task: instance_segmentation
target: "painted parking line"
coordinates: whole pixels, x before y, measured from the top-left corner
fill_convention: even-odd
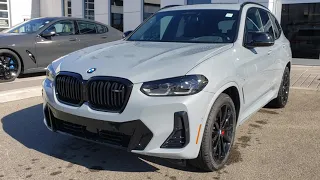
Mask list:
[[[31,87],[19,89],[6,91],[1,91],[0,96],[0,103],[4,103],[14,101],[26,99],[34,97],[37,97],[42,96],[42,91],[41,93],[42,87],[40,86],[34,86],[36,87]]]

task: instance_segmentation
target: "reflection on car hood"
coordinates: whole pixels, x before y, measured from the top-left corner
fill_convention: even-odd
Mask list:
[[[110,76],[126,78],[136,83],[184,75],[198,64],[215,55],[216,54],[231,48],[234,44],[212,44],[190,43],[144,42],[137,42],[120,40],[115,42],[94,46],[81,50],[75,52],[68,55],[53,63],[56,72],[63,71],[75,72],[81,74],[85,80],[93,76]],[[86,73],[89,68],[96,68],[95,72],[91,74]]]

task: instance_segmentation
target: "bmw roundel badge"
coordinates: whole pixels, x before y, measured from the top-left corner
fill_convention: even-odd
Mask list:
[[[96,71],[96,68],[91,68],[87,70],[87,73],[91,74],[92,73]]]

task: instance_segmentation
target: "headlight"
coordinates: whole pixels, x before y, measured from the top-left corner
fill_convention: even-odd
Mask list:
[[[195,94],[201,91],[208,83],[208,81],[206,77],[202,75],[188,75],[184,76],[166,79],[154,81],[143,83],[141,90],[143,93],[149,96],[179,96],[190,95]]]
[[[55,77],[55,73],[53,68],[51,63],[47,68],[46,71],[46,75],[49,80],[54,81]]]

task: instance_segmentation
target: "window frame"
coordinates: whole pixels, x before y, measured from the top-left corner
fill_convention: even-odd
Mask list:
[[[278,29],[279,35],[275,40],[278,40],[282,35],[282,28],[279,22],[275,16],[271,13],[269,13],[269,17],[270,16],[275,27]]]
[[[251,9],[255,9],[257,10],[259,14],[259,18],[262,24],[262,21],[259,10],[259,7],[250,7],[246,12],[245,18],[244,21],[244,30],[243,39],[242,46],[245,47],[245,43],[247,38],[247,34],[248,32],[246,24],[248,15],[248,13]]]
[[[253,7],[249,7],[247,11],[246,12],[245,20],[244,25],[244,30],[242,46],[245,47],[245,43],[247,38],[247,33],[246,22],[249,10],[253,9],[254,8],[258,10],[261,23],[262,23],[261,15],[260,14],[260,10],[265,11],[266,11],[270,19],[269,13],[270,14],[274,15],[271,12],[263,8],[254,6]],[[273,22],[271,19],[272,25],[273,28]],[[275,36],[275,32],[273,29],[274,33],[274,38]],[[264,33],[264,28],[263,31]]]
[[[104,34],[102,33],[98,33],[97,27],[96,24],[98,23],[94,22],[85,20],[80,20],[75,20],[75,22],[77,26],[77,30],[78,34],[76,35],[91,35]],[[79,23],[79,21],[81,22],[81,21],[86,23],[90,23],[94,24],[94,25],[96,32],[97,33],[89,34],[85,34],[81,33]]]
[[[8,0],[5,2],[1,2],[0,4],[6,5],[7,7],[7,9],[5,10],[0,10],[0,12],[5,12],[9,15],[8,16],[7,18],[3,17],[0,17],[0,19],[8,22],[8,25],[6,26],[2,26],[1,24],[0,28],[4,30],[9,29],[10,29],[11,25],[11,13],[10,15],[11,11],[10,6],[10,1]]]
[[[273,36],[275,41],[276,39],[276,37],[274,25],[272,20],[270,16],[270,11],[264,10],[266,9],[259,8],[259,13],[261,18],[261,16],[260,11],[264,11],[267,15],[269,19],[271,22],[271,26],[273,30]],[[265,28],[264,31],[265,33]]]
[[[99,23],[95,23],[96,28],[96,32],[98,32],[95,34],[100,34],[104,34],[109,32],[109,30],[107,26]],[[99,25],[105,28],[107,30],[103,33],[99,33],[98,30],[98,29],[97,25]]]
[[[63,5],[63,16],[68,17],[72,17],[72,0],[62,0],[63,2],[62,1]],[[69,3],[70,1],[70,5],[69,7]],[[69,12],[70,9],[70,14]]]
[[[93,2],[91,2],[88,0],[83,0],[83,4],[84,6],[83,10],[84,12],[83,16],[85,19],[94,20],[95,20],[95,1],[93,0]],[[89,4],[92,4],[93,5],[93,9],[91,9],[89,8]],[[89,11],[93,11],[93,15],[91,15],[90,16]],[[88,18],[91,17],[92,17],[92,19]],[[86,9],[85,7],[86,5]]]
[[[47,30],[51,27],[60,22],[69,21],[73,23],[74,27],[74,34],[66,35],[56,35],[59,36],[72,36],[77,35],[77,30],[74,20],[70,19],[65,19],[56,21],[53,22],[49,25],[40,33],[38,34],[41,34]]]

